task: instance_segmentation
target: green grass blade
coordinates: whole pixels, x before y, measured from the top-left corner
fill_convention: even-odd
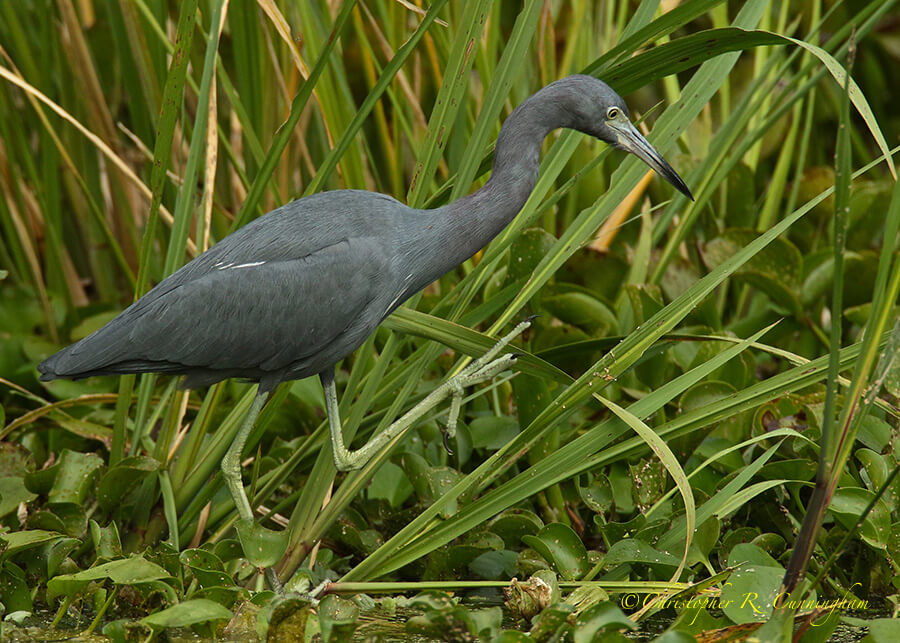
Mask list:
[[[366,121],[377,102],[415,49],[421,39],[430,27],[445,4],[447,0],[438,0],[431,4],[426,15],[413,34],[396,53],[390,62],[385,67],[375,85],[365,99],[344,131],[341,138],[318,169],[314,178],[305,189],[304,194],[309,195],[322,189],[342,157],[357,138],[360,129]]]
[[[309,75],[292,101],[289,116],[277,131],[264,161],[255,177],[242,206],[231,227],[232,231],[244,225],[251,220],[253,214],[259,207],[264,193],[284,150],[290,139],[317,82],[328,63],[332,52],[338,40],[347,28],[351,14],[356,4],[356,0],[345,0],[335,21],[331,32]]]
[[[563,415],[552,411],[567,405],[559,399],[565,397],[565,392],[540,416],[514,440],[488,459],[472,473],[448,491],[406,527],[347,574],[344,579],[350,580],[377,577],[425,555],[497,513],[536,492],[571,476],[573,471],[578,469],[578,463],[604,447],[618,435],[612,426],[603,426],[574,440],[543,459],[524,473],[467,505],[457,514],[430,530],[428,538],[417,538],[447,505],[472,489],[482,489],[486,478],[504,466],[507,454],[514,450],[524,450],[528,448],[524,443],[529,437],[533,443],[541,436],[534,436],[536,428],[556,425],[563,417],[548,418],[548,415]],[[767,328],[749,339],[720,353],[708,362],[669,382],[658,390],[629,406],[628,411],[637,418],[646,417],[740,352],[763,335]],[[617,431],[625,431],[627,425],[620,424]]]
[[[464,12],[455,35],[452,47],[445,66],[443,80],[430,118],[425,140],[418,155],[418,161],[413,174],[407,199],[408,204],[412,207],[418,207],[425,201],[425,197],[432,184],[432,178],[442,155],[462,102],[462,97],[468,85],[468,72],[474,61],[474,52],[475,42],[479,39],[492,4],[491,0],[472,0],[465,4]]]
[[[516,78],[525,69],[521,62],[531,40],[542,6],[540,0],[528,0],[517,18],[511,35],[504,45],[503,52],[494,72],[477,120],[470,136],[460,164],[458,176],[450,198],[455,199],[463,196],[475,177],[481,164],[482,154],[494,129],[497,118]]]
[[[166,171],[169,165],[176,120],[181,107],[188,61],[193,38],[197,0],[185,0],[180,6],[179,20],[176,32],[176,46],[163,94],[163,102],[159,119],[159,125],[154,150],[154,155],[150,186],[152,193],[152,199],[144,232],[135,292],[135,300],[143,295],[148,289],[150,262],[153,255],[160,209],[166,177]]]
[[[164,275],[168,276],[183,264],[190,225],[194,208],[194,197],[198,174],[205,157],[207,125],[209,114],[210,92],[215,69],[219,38],[219,29],[224,3],[220,0],[213,5],[198,102],[196,115],[187,162],[184,172],[184,182],[179,191],[174,214],[174,219],[164,266]]]
[[[673,479],[685,505],[684,544],[684,552],[678,567],[672,576],[672,580],[678,580],[687,562],[690,546],[697,523],[696,506],[692,490],[686,474],[675,455],[665,441],[648,426],[633,414],[611,401],[599,396],[595,396],[621,420],[639,435],[661,461]]]

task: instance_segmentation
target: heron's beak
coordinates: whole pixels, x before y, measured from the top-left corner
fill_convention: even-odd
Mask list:
[[[635,155],[641,159],[679,191],[693,201],[693,197],[688,187],[677,173],[662,156],[629,121],[624,119],[617,122],[608,124],[613,128],[617,135],[619,146],[623,149]]]

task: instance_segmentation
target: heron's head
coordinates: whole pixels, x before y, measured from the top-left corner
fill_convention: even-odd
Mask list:
[[[575,75],[563,79],[549,86],[557,94],[558,106],[566,112],[570,122],[569,127],[593,136],[619,149],[632,153],[641,159],[684,195],[693,200],[691,192],[678,174],[636,128],[630,121],[628,109],[623,99],[604,82],[591,76]]]

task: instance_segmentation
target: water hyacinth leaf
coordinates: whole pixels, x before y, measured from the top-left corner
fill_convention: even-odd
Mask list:
[[[544,525],[543,521],[533,512],[522,509],[511,509],[501,513],[488,523],[488,529],[502,538],[507,548],[516,549],[521,546],[521,536],[537,534]]]
[[[528,577],[542,571],[546,571],[553,573],[545,558],[539,554],[536,550],[526,547],[520,551],[517,557],[517,569],[519,577]]]
[[[642,461],[628,465],[629,471],[632,478],[636,483],[633,492],[633,496],[638,506],[645,506],[650,505],[659,499],[665,492],[668,478],[665,466],[658,460],[653,459],[646,461]]]
[[[242,546],[245,556],[250,563],[259,568],[266,568],[275,565],[285,553],[289,540],[289,534],[286,530],[276,531],[267,528],[250,519],[237,521],[235,528]]]
[[[64,538],[51,542],[45,545],[43,551],[43,557],[46,567],[47,578],[51,578],[55,575],[61,564],[68,556],[68,555],[82,544],[80,540],[75,538]]]
[[[213,553],[221,560],[223,564],[242,557],[243,554],[239,540],[233,539],[225,539],[216,543],[213,549]]]
[[[516,575],[517,569],[516,563],[518,555],[516,551],[505,550],[486,552],[478,556],[469,563],[468,567],[470,572],[481,579],[488,580],[503,580],[511,578]]]
[[[881,618],[869,620],[847,616],[843,616],[841,620],[852,626],[868,628],[869,634],[861,640],[861,643],[891,643],[900,637],[900,620],[893,618]]]
[[[807,459],[797,458],[767,463],[759,472],[759,477],[768,480],[783,479],[787,479],[795,481],[811,481],[815,475],[816,469],[816,463]]]
[[[552,605],[541,611],[536,618],[532,627],[529,632],[533,640],[541,641],[564,640],[565,634],[569,630],[568,619],[573,615],[575,608],[565,602]]]
[[[768,532],[757,536],[750,541],[750,544],[758,547],[774,558],[776,558],[784,552],[786,545],[785,539],[779,534]]]
[[[335,595],[327,595],[320,602],[317,611],[322,638],[325,643],[332,641],[345,641],[350,639],[357,626],[359,615],[359,608],[354,602]]]
[[[26,488],[24,480],[22,476],[8,476],[4,477],[0,477],[0,519],[17,510],[18,506],[22,503],[28,503],[37,498],[37,494],[33,493]]]
[[[836,490],[831,500],[828,510],[845,528],[852,528],[874,497],[874,493],[867,489],[851,487],[843,487]],[[878,500],[863,522],[860,531],[861,538],[868,544],[877,549],[887,549],[891,534],[891,513],[883,498]]]
[[[447,553],[447,561],[450,569],[459,572],[466,570],[473,561],[484,553],[503,551],[503,542],[501,538],[490,532],[479,532],[468,537],[464,543],[450,547]]]
[[[14,623],[18,625],[22,625],[28,617],[32,616],[32,612],[28,610],[17,610],[7,613],[4,617],[3,621]]]
[[[39,470],[26,473],[24,477],[24,483],[27,489],[33,493],[40,495],[47,495],[52,488],[60,466],[59,461],[54,464]]]
[[[93,478],[103,466],[103,460],[94,453],[81,453],[66,449],[61,454],[52,487],[48,494],[48,503],[68,503],[80,505],[93,485]]]
[[[368,498],[372,500],[385,500],[393,508],[398,508],[413,492],[413,487],[403,469],[394,463],[388,461],[383,463],[372,477],[366,491]]]
[[[731,551],[728,555],[728,567],[780,567],[779,563],[766,552],[762,549],[756,546],[745,543],[738,543]]]
[[[734,394],[736,390],[734,386],[726,382],[718,381],[702,381],[688,389],[682,396],[679,401],[679,409],[683,412],[687,412],[704,407]]]
[[[30,530],[38,530],[55,532],[59,532],[70,536],[66,525],[60,517],[48,509],[41,509],[31,513],[28,517],[26,527]]]
[[[99,558],[105,558],[112,559],[122,556],[122,548],[119,534],[117,526],[115,522],[110,522],[107,526],[101,527],[96,521],[90,520],[90,527],[93,544]]]
[[[0,534],[0,542],[3,546],[2,555],[0,559],[5,560],[21,552],[44,544],[50,542],[64,538],[62,534],[53,531],[35,530],[27,530]]]
[[[515,401],[520,431],[527,427],[553,399],[552,385],[546,379],[532,376],[527,374],[519,373],[512,381],[513,396]],[[558,447],[558,432],[554,432],[538,443],[530,452],[528,457],[530,462],[538,461]]]
[[[577,489],[581,499],[589,509],[597,514],[603,514],[611,509],[613,501],[612,491],[608,480],[604,475],[589,476],[588,485],[582,485],[580,478],[576,480]]]
[[[534,269],[540,262],[543,257],[550,249],[556,240],[550,233],[541,228],[529,228],[522,232],[511,244],[510,249],[506,280],[507,284],[530,276]]]
[[[102,477],[98,485],[97,496],[101,507],[108,511],[119,505],[126,494],[134,488],[138,482],[159,469],[160,464],[156,459],[146,456],[132,456],[124,459],[107,471]]]
[[[679,611],[675,620],[670,629],[666,634],[673,633],[684,634],[689,637],[689,641],[696,641],[699,636],[705,632],[728,627],[734,624],[725,616],[714,617],[703,607],[698,608],[690,608]]]
[[[478,609],[474,609],[469,611],[473,623],[479,640],[485,641],[489,640],[493,641],[500,631],[504,614],[499,606],[495,606]]]
[[[29,517],[28,524],[49,529],[53,531],[61,531],[70,536],[80,538],[85,534],[88,524],[85,509],[80,505],[69,503],[61,503],[53,505],[48,505],[48,509],[35,512]]]
[[[239,600],[245,601],[249,596],[249,591],[245,588],[232,585],[227,587],[217,586],[203,588],[192,594],[192,598],[204,598],[217,603],[228,609],[233,610],[235,603]]]
[[[148,584],[171,578],[170,574],[162,567],[139,556],[112,561],[75,573],[56,576],[48,581],[47,586],[48,601],[58,596],[73,596],[90,583],[99,580],[108,579],[117,585],[135,585]]]
[[[728,566],[737,568],[723,585],[721,597],[721,606],[726,615],[737,624],[764,621],[772,614],[774,600],[779,590],[784,573],[783,567],[765,551],[755,545],[745,544],[738,544],[730,552],[728,558]]]
[[[717,519],[711,519],[706,521],[696,529],[690,548],[688,555],[688,564],[689,566],[699,562],[703,563],[706,568],[712,571],[714,568],[709,559],[709,555],[717,543],[721,534],[721,522]]]
[[[636,625],[626,616],[618,606],[610,602],[605,602],[590,607],[576,617],[572,634],[574,643],[590,643],[601,637],[604,630],[636,629]]]
[[[882,452],[889,443],[892,438],[892,430],[891,425],[884,420],[873,415],[869,414],[860,421],[856,439],[861,443],[870,449],[876,452]]]
[[[697,524],[696,507],[692,489],[684,471],[674,454],[664,440],[638,417],[611,401],[599,396],[595,396],[620,419],[632,429],[644,440],[672,477],[684,503],[685,509],[684,520],[684,530],[685,536],[684,557],[676,572],[676,578],[680,573],[688,554],[691,540],[695,532]]]
[[[803,258],[797,247],[785,238],[777,238],[765,248],[759,252],[734,273],[735,278],[739,278],[769,295],[777,303],[796,315],[802,315],[802,306],[800,296],[802,290]],[[702,258],[708,269],[713,270],[759,236],[755,230],[741,229],[732,229],[703,245],[701,250]]]
[[[85,318],[70,330],[70,340],[76,341],[86,337],[103,326],[117,316],[118,311],[106,311]]]
[[[722,609],[733,622],[740,624],[758,622],[767,620],[772,615],[774,599],[778,592],[785,570],[780,566],[765,566],[748,564],[735,571],[724,585],[721,593]]]
[[[744,461],[740,454],[739,449],[732,441],[725,438],[718,438],[708,435],[692,453],[691,458],[696,460],[695,464],[705,460],[708,466],[721,474],[726,474],[741,469],[744,465]]]
[[[590,567],[586,548],[576,533],[568,526],[561,523],[552,523],[547,525],[535,536],[526,535],[521,538],[525,543],[540,553],[554,568],[565,580],[577,580],[587,573]]]
[[[230,575],[226,573],[222,562],[214,553],[199,549],[190,549],[180,553],[180,561],[191,570],[202,588],[215,587],[233,587],[234,582]]]
[[[309,618],[313,613],[309,600],[297,596],[283,595],[268,595],[268,603],[258,612],[256,622],[256,632],[260,639],[269,641],[276,640],[304,641],[309,639],[312,635],[307,635],[307,631],[315,620]]]
[[[201,598],[189,600],[179,603],[141,619],[140,622],[154,630],[162,630],[168,628],[186,627],[213,622],[229,620],[232,616],[231,611],[214,601]]]
[[[633,494],[634,482],[626,466],[621,463],[615,463],[610,469],[607,476],[616,510],[620,514],[629,514],[633,513],[635,506]]]
[[[739,162],[730,171],[727,178],[727,207],[725,211],[725,223],[730,228],[748,228],[753,226],[758,215],[758,209],[754,203],[756,198],[755,176],[753,171],[745,163]],[[813,196],[819,193],[820,190],[815,192]]]
[[[378,531],[371,529],[364,529],[359,526],[365,522],[340,519],[329,532],[329,536],[339,543],[361,554],[366,555],[378,548],[383,542],[383,538]]]
[[[42,382],[42,386],[48,391],[53,398],[61,400],[70,399],[96,394],[111,393],[114,389],[114,382],[105,378],[98,378],[94,377],[76,381],[66,380],[56,380],[48,382]],[[74,434],[95,439],[107,444],[111,441],[112,431],[107,427],[91,422],[83,421],[67,416],[59,414],[54,418],[59,426],[68,430]],[[48,355],[61,347],[55,345],[39,352],[43,355]]]
[[[6,612],[33,611],[33,603],[30,590],[26,578],[25,572],[18,566],[6,560],[0,568],[0,600]]]
[[[519,433],[519,423],[514,417],[503,415],[497,416],[476,417],[469,425],[473,447],[494,450],[501,448]]]
[[[451,607],[453,604],[452,598],[449,593],[435,590],[431,590],[421,592],[415,596],[410,601],[410,606],[425,609],[429,609],[442,610]]]
[[[582,612],[595,605],[609,600],[609,594],[604,590],[596,585],[589,584],[579,586],[566,597],[566,603],[575,606],[577,612]]]
[[[604,565],[610,567],[625,563],[639,563],[677,567],[680,561],[678,557],[659,551],[648,543],[634,538],[627,538],[614,543],[609,549],[604,559]]]
[[[662,293],[660,287],[654,284],[626,284],[624,290],[630,304],[632,313],[632,327],[638,327],[651,317],[659,312],[663,307]]]
[[[447,632],[457,632],[474,637],[476,633],[476,626],[471,617],[469,610],[461,606],[457,605],[440,610],[428,609],[423,615],[415,616],[407,620],[405,629],[408,634],[437,639],[443,638]]]
[[[562,321],[584,329],[590,333],[602,336],[613,334],[618,330],[618,322],[614,313],[602,301],[583,292],[567,292],[543,298],[541,302],[542,307]]]
[[[35,469],[34,457],[28,449],[21,445],[9,442],[0,442],[0,477],[20,477]],[[0,405],[0,427],[5,424],[3,413],[2,405]]]
[[[404,471],[420,499],[428,502],[440,497],[446,489],[452,487],[461,478],[461,474],[455,469],[448,467],[432,467],[427,460],[418,454],[410,453],[404,453],[402,457],[402,463]],[[451,503],[444,513],[446,518],[456,512],[456,503]]]
[[[178,550],[173,547],[169,541],[158,542],[156,547],[145,552],[144,555],[148,560],[164,568],[174,580],[176,584],[180,583],[179,579],[181,575],[182,569]]]
[[[855,323],[863,325],[867,322],[872,303],[866,298],[872,289],[877,268],[877,259],[869,253],[863,254],[845,249],[843,253],[844,274],[854,274],[854,279],[843,283],[843,296],[845,301],[844,316]],[[805,258],[804,265],[805,276],[802,286],[801,296],[804,306],[812,306],[833,289],[834,264],[833,248],[826,248]],[[831,253],[826,257],[825,252]]]
[[[870,449],[859,449],[854,454],[856,458],[863,466],[869,479],[869,486],[874,489],[878,489],[883,486],[890,472],[891,465],[889,465],[886,457],[877,452]],[[891,493],[882,496],[886,503],[892,503]]]
[[[495,619],[491,617],[484,619],[474,617],[471,610],[453,601],[448,593],[436,591],[427,591],[419,594],[410,600],[410,607],[424,609],[424,613],[420,616],[415,616],[409,619],[406,624],[406,632],[438,639],[446,639],[449,632],[465,640],[476,640],[481,627],[490,625]]]

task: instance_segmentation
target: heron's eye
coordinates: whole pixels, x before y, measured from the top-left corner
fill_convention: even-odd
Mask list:
[[[616,119],[620,114],[620,109],[616,107],[610,107],[607,112],[607,118],[610,120]]]

